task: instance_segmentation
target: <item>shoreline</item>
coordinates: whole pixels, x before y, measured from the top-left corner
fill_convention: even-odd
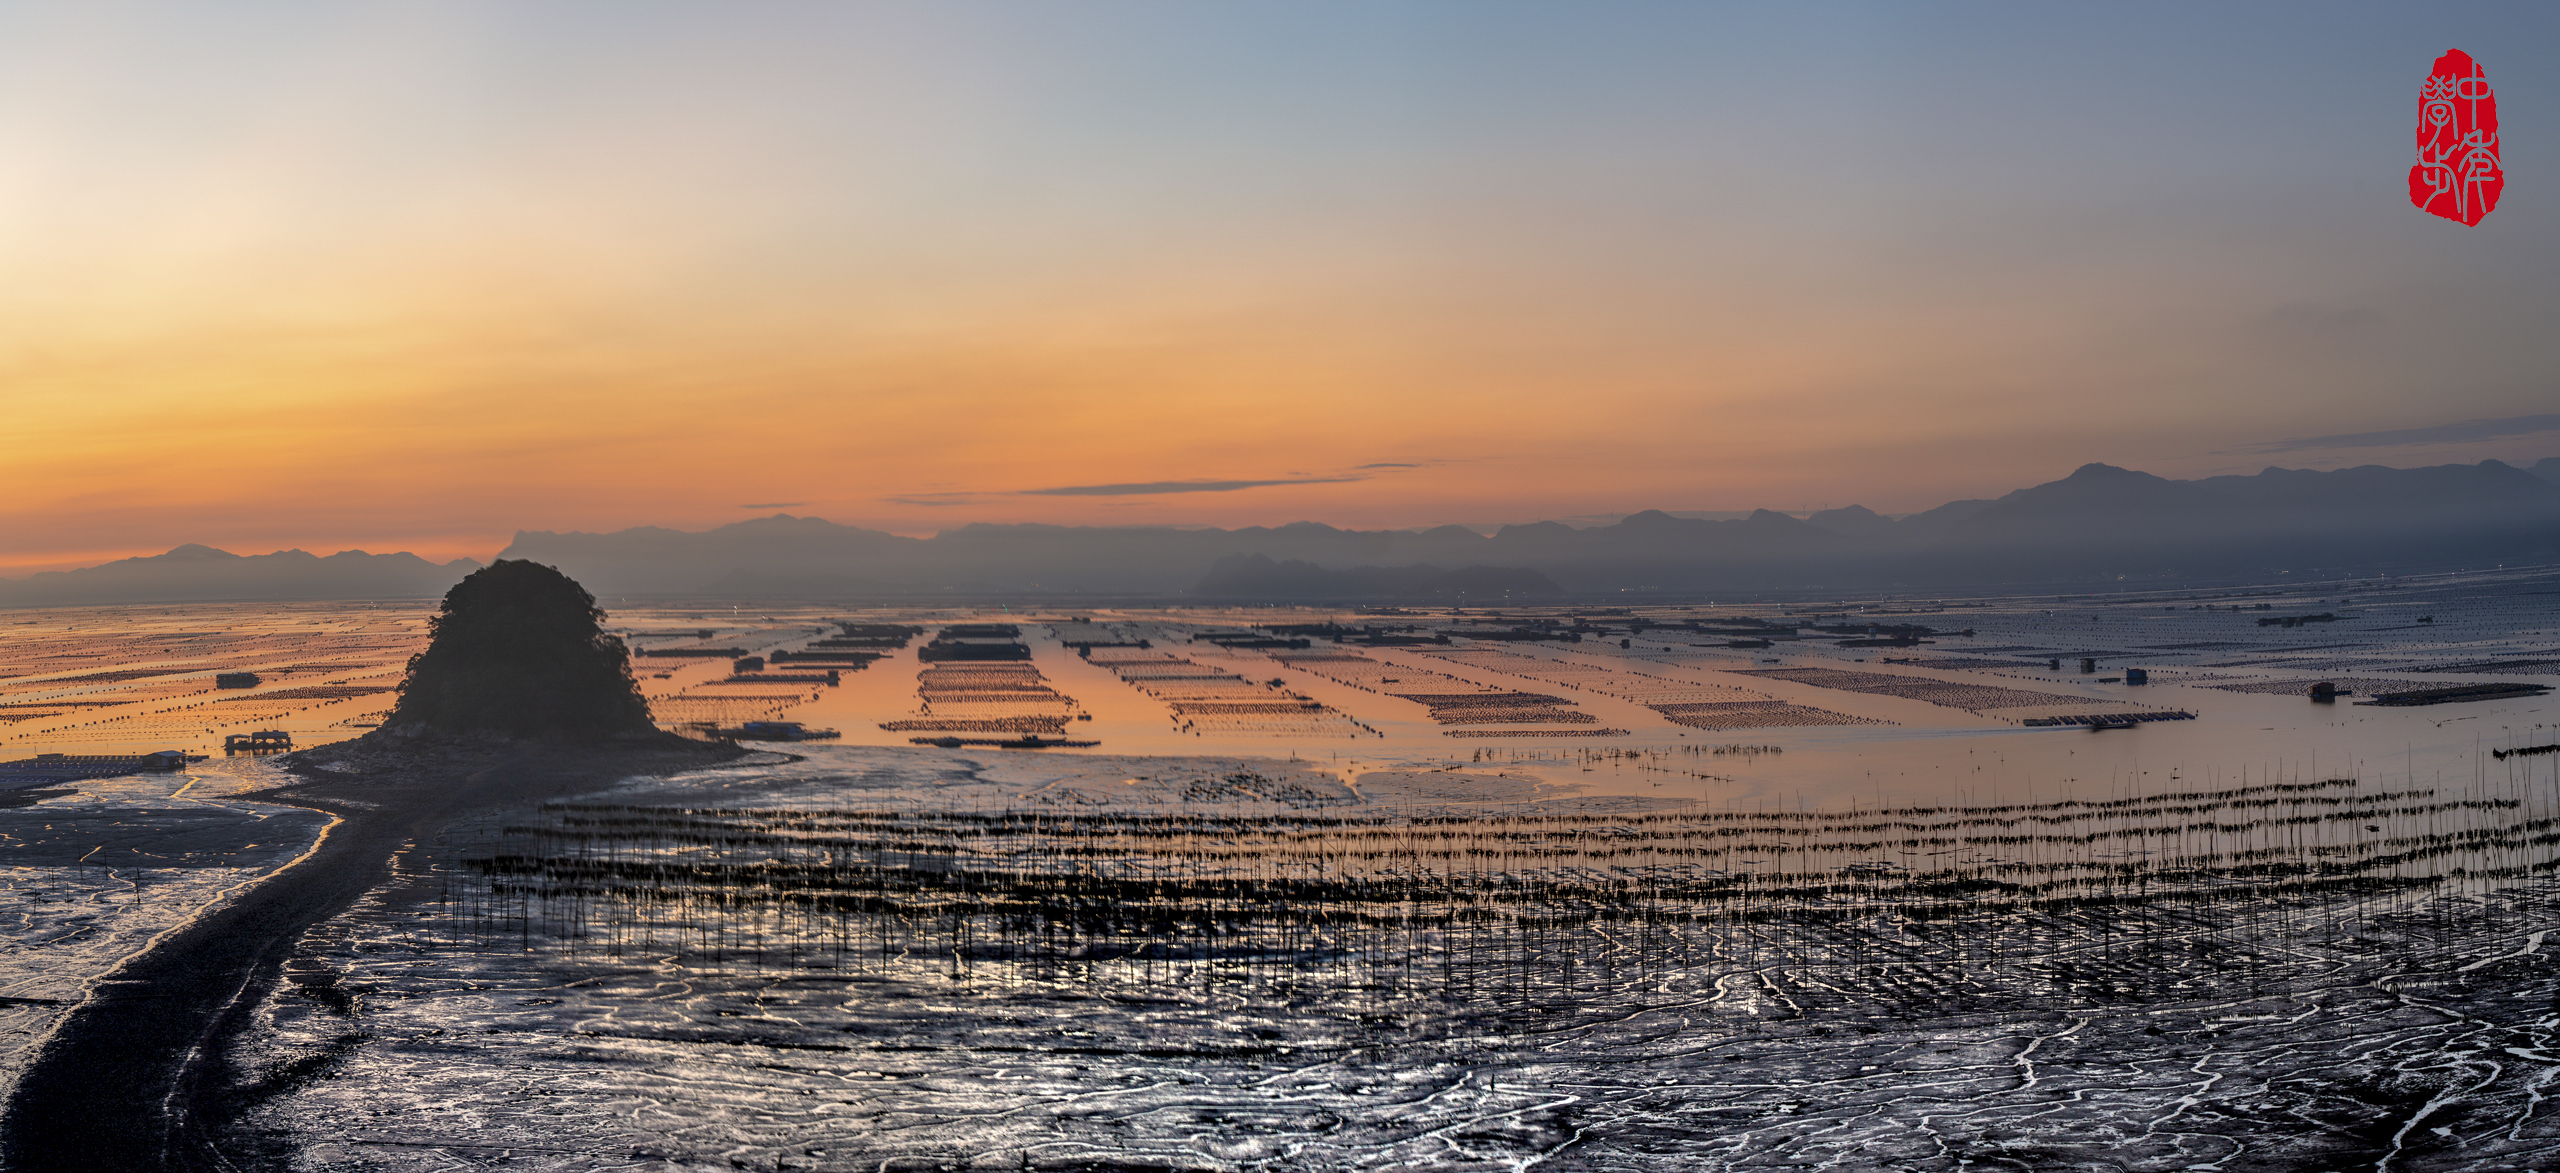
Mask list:
[[[283,765],[303,780],[240,795],[244,799],[313,810],[334,820],[312,848],[228,901],[173,928],[90,984],[88,995],[57,1023],[21,1075],[0,1114],[0,1165],[27,1173],[42,1170],[232,1169],[226,1123],[255,1102],[257,1088],[237,1088],[229,1054],[257,1007],[283,979],[284,964],[305,932],[356,903],[390,876],[393,855],[468,813],[604,789],[624,778],[717,766],[751,756],[732,747],[597,746],[496,741],[371,747],[352,742],[305,751]]]

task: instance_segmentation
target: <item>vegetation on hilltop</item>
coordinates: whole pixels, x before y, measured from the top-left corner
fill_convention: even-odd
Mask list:
[[[431,645],[409,661],[398,704],[384,728],[399,735],[431,732],[561,736],[580,739],[646,737],[655,732],[622,641],[600,629],[605,614],[581,585],[552,567],[524,560],[501,560],[466,577],[445,595],[439,614],[430,619]]]

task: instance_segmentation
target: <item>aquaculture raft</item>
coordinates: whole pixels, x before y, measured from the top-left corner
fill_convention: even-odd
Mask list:
[[[2112,714],[2080,714],[2043,718],[2029,718],[2022,721],[2023,725],[2031,727],[2081,726],[2093,728],[2122,728],[2145,722],[2195,719],[2195,714],[2183,711],[2161,711]]]
[[[909,740],[915,744],[947,748],[957,748],[965,746],[1014,749],[1087,748],[1100,745],[1098,740],[1045,739],[1033,734],[1014,739],[943,737],[913,737]]]
[[[796,722],[749,721],[735,727],[712,727],[710,731],[714,736],[737,740],[772,741],[790,742],[839,738],[841,733],[836,729],[812,728]]]
[[[2489,700],[2536,697],[2551,691],[2550,686],[2520,682],[2500,682],[2376,693],[2371,700],[2356,703],[2360,705],[2402,707]]]
[[[119,776],[147,772],[173,772],[184,768],[191,757],[182,751],[168,750],[140,755],[86,755],[42,754],[34,758],[0,763],[0,788],[15,788],[21,785]]]

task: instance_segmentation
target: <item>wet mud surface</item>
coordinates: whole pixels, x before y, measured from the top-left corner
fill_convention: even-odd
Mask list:
[[[381,883],[391,853],[436,831],[463,811],[596,787],[650,765],[645,756],[478,751],[438,755],[340,755],[341,771],[313,771],[316,780],[255,796],[340,818],[299,861],[177,926],[88,988],[87,997],[56,1025],[24,1069],[0,1121],[0,1162],[14,1170],[91,1169],[219,1169],[236,1167],[221,1135],[244,1086],[230,1064],[233,1037],[276,985],[284,963],[307,928],[343,911]],[[272,1164],[266,1154],[251,1158],[254,1167]]]
[[[2535,1169],[2560,1161],[2560,1127],[2544,1098],[2560,1073],[2560,975],[2544,946],[2560,915],[2548,882],[2435,882],[2382,891],[2215,890],[2220,874],[2156,901],[1993,903],[1800,895],[1783,908],[1688,896],[1691,918],[1607,914],[1590,895],[1656,865],[1521,855],[1479,887],[1488,916],[1384,915],[1381,898],[1310,886],[1343,873],[1347,851],[1249,865],[1325,908],[1150,918],[1135,897],[1074,911],[1077,884],[1160,884],[1174,907],[1218,889],[1218,876],[1164,877],[1177,854],[1199,869],[1228,842],[1279,858],[1277,825],[1300,846],[1374,816],[1311,787],[1292,804],[1249,761],[1128,758],[1070,784],[1015,761],[947,756],[849,769],[816,761],[651,783],[485,825],[307,936],[235,1060],[250,1102],[225,1142],[297,1169],[1908,1169]],[[1067,912],[953,904],[984,858],[1038,856],[1032,838],[1066,830],[1091,862],[1053,869]],[[817,890],[811,868],[874,878],[879,896],[825,907],[786,893]],[[1519,799],[1490,775],[1380,781]],[[1382,886],[1416,867],[1384,858],[1349,871]],[[618,893],[600,876],[653,868],[659,883]],[[1038,806],[1024,794],[1064,784],[1080,800]]]

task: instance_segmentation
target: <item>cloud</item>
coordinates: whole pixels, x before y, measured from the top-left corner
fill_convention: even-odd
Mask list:
[[[1407,469],[1423,467],[1423,465],[1416,463],[1381,462],[1361,465],[1355,467],[1362,470],[1375,469]]]
[[[1348,476],[1275,480],[1208,481],[1199,480],[1073,486],[1019,491],[1024,495],[1069,496],[1129,496],[1201,492],[1227,492],[1266,486],[1343,483],[1369,479],[1364,477]]]
[[[939,507],[969,504],[979,499],[983,494],[971,492],[943,492],[890,496],[881,499],[891,503],[913,506]]]
[[[2481,441],[2560,430],[2560,413],[2498,419],[2476,420],[2418,428],[2290,439],[2233,450],[2237,452],[2261,454],[2307,450],[2379,447],[2403,445]]]
[[[740,505],[739,508],[755,510],[797,507],[805,506],[808,502],[780,502],[776,503],[753,503]]]

